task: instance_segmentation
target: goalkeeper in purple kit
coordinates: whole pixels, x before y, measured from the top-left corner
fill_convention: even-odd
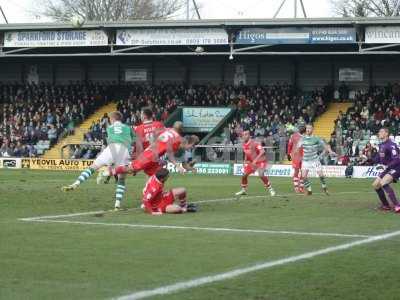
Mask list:
[[[379,153],[374,157],[372,159],[375,164],[382,164],[386,166],[383,172],[375,180],[372,185],[377,193],[381,203],[380,209],[382,210],[389,211],[393,209],[395,213],[400,213],[400,204],[393,189],[390,184],[397,181],[400,177],[400,151],[398,146],[389,137],[389,130],[386,128],[381,128],[378,134],[379,139],[383,142],[379,146]],[[386,194],[390,200],[391,204],[387,201]]]

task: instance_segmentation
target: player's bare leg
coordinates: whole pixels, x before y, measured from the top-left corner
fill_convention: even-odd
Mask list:
[[[171,213],[176,214],[181,213],[192,212],[196,212],[197,208],[194,204],[188,204],[187,201],[187,193],[185,188],[174,188],[173,187],[172,192],[174,196],[174,199],[178,201],[178,203],[166,206],[166,213]]]
[[[248,179],[249,174],[243,174],[242,178],[241,179],[241,190],[234,195],[239,199],[241,196],[246,195],[247,195]]]
[[[376,192],[381,203],[381,206],[377,209],[385,211],[390,211],[391,209],[389,202],[388,202],[384,191],[382,187],[381,181],[380,177],[376,178],[372,184],[373,187]]]
[[[269,192],[271,196],[272,197],[276,196],[276,193],[272,186],[270,181],[268,177],[269,176],[264,175],[265,173],[265,169],[258,169],[257,172],[261,181],[263,182],[264,186]]]
[[[381,182],[380,182],[384,191],[392,203],[394,211],[397,213],[400,213],[400,205],[395,193],[395,192],[391,186],[390,185],[392,182],[393,184],[393,178],[390,174],[386,174],[381,180]]]

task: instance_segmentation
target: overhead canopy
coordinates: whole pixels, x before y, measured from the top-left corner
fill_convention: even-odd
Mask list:
[[[378,54],[400,54],[400,18],[319,18],[317,19],[263,19],[171,21],[138,21],[122,23],[85,23],[80,29],[68,24],[53,23],[31,24],[10,24],[0,25],[0,58],[14,57],[111,56],[151,56],[155,55],[174,56],[219,55],[231,56],[242,55],[355,55]]]

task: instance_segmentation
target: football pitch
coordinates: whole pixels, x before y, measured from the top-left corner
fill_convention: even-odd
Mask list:
[[[129,177],[127,185],[128,189],[124,203],[128,210],[120,212],[111,212],[115,187],[112,180],[109,185],[97,185],[94,178],[83,184],[78,190],[68,193],[61,192],[61,186],[72,182],[79,173],[51,171],[0,170],[0,299],[247,299],[262,300],[313,299],[399,299],[400,250],[400,215],[375,211],[377,199],[371,188],[371,180],[349,179],[328,179],[330,197],[320,193],[318,179],[313,179],[314,195],[308,197],[293,194],[290,178],[271,178],[272,184],[280,196],[273,198],[268,196],[259,180],[253,177],[249,181],[249,195],[237,201],[232,197],[240,188],[240,176],[171,175],[167,187],[187,187],[190,202],[197,202],[200,212],[193,214],[152,216],[144,214],[139,208],[141,192],[145,181],[145,176]]]

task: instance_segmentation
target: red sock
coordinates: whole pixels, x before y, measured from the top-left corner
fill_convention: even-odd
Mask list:
[[[272,187],[271,186],[269,179],[267,176],[260,176],[260,178],[263,182],[265,187],[268,188]]]
[[[116,175],[123,174],[127,173],[127,167],[123,166],[119,166],[114,169],[114,174],[112,175]]]
[[[246,176],[242,176],[241,181],[241,187],[245,189],[247,188],[248,184],[248,177]]]

